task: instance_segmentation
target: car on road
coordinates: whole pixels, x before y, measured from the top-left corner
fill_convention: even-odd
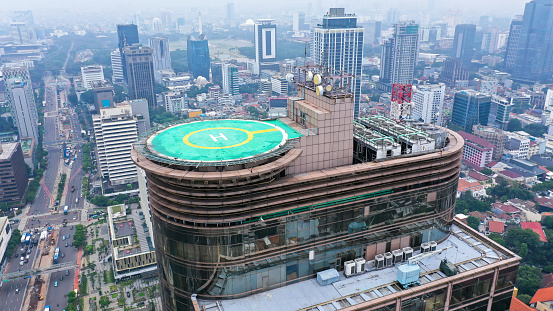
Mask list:
[[[71,231],[74,227],[72,226],[70,227]]]
[[[128,299],[129,297],[130,299],[131,294],[130,296],[130,292],[127,292],[126,294]]]
[[[64,275],[60,276],[60,281],[63,281],[63,276]]]
[[[65,247],[68,247],[68,243],[65,243]]]
[[[15,291],[15,292],[17,295],[20,291],[18,287]]]
[[[55,281],[54,286],[57,287],[58,285],[58,281]]]
[[[66,236],[63,236],[63,240],[66,240]]]
[[[70,234],[69,235],[68,233],[67,238],[70,238]]]
[[[24,261],[20,261],[20,266],[23,266],[24,265]]]
[[[65,275],[68,276],[69,274],[69,270],[66,270]]]
[[[20,261],[22,261],[26,258],[24,256],[21,256]]]
[[[64,258],[65,257],[65,253],[61,253],[61,257]]]

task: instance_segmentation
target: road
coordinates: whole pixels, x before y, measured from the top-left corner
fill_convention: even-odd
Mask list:
[[[50,279],[48,283],[48,288],[45,300],[45,305],[50,305],[52,311],[62,311],[67,305],[67,299],[65,295],[74,289],[75,275],[75,269],[72,268],[65,271],[55,272],[50,275]],[[60,249],[60,254],[64,253],[64,256],[59,258],[59,263],[64,263],[73,261],[77,261],[78,250],[72,246],[74,230],[69,227],[64,227],[60,229],[58,237],[58,246]],[[68,234],[70,237],[63,241],[63,236],[67,236]],[[58,284],[57,288],[55,285],[56,281]],[[66,271],[70,274],[66,276]],[[68,246],[66,247],[66,242]]]

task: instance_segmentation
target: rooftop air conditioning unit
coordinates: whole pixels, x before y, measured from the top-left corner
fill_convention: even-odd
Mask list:
[[[355,258],[356,269],[356,273],[364,273],[365,271],[365,266],[366,260],[363,258],[357,258],[356,260]]]
[[[431,241],[429,242],[430,250],[431,251],[435,251],[437,247],[437,242],[433,241]]]
[[[405,247],[403,248],[404,260],[406,261],[413,256],[413,249],[410,247]]]
[[[355,266],[355,262],[352,260],[348,261],[347,260],[344,264],[344,273],[346,277],[348,277],[355,274],[356,270]]]
[[[386,252],[385,254],[384,252],[385,262],[385,266],[388,267],[392,266],[393,264],[393,257],[392,253],[388,252]]]
[[[422,253],[420,254],[425,253],[430,251],[430,247],[429,243],[425,242],[426,243],[422,243],[421,246],[420,251]]]
[[[385,261],[384,255],[382,254],[377,254],[375,257],[375,265],[376,269],[381,269],[385,267],[384,263]]]
[[[392,252],[394,263],[395,264],[401,263],[403,260],[403,251],[399,249],[392,251]]]

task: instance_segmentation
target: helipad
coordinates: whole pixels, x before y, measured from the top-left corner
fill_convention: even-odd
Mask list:
[[[163,130],[149,138],[147,144],[150,151],[160,156],[170,159],[204,162],[216,162],[246,159],[262,154],[269,153],[277,150],[285,144],[287,140],[302,136],[297,132],[279,120],[271,121],[235,120],[214,120],[194,122],[176,125]]]

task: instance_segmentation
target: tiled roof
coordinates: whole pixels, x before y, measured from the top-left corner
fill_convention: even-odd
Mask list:
[[[459,131],[458,134],[466,141],[472,142],[481,146],[485,148],[494,148],[494,145],[488,141],[484,139],[474,135],[467,133],[463,131]]]
[[[492,220],[488,221],[488,231],[490,232],[502,234],[504,231],[504,224],[503,222],[495,221],[490,221]]]
[[[490,179],[490,177],[480,173],[476,172],[470,172],[468,175],[473,178],[479,181],[484,181]]]
[[[484,221],[486,218],[486,214],[476,211],[472,211],[474,212],[469,212],[469,215],[477,218],[481,221]]]
[[[491,168],[495,166],[498,162],[494,161],[492,161],[487,164],[486,165],[487,167]]]
[[[479,190],[484,187],[480,183],[476,182],[473,182],[471,183],[463,179],[459,179],[458,187],[458,191],[463,192],[467,191],[468,190]]]
[[[536,200],[540,206],[548,207],[552,209],[553,209],[553,199],[546,198],[544,197],[540,197],[542,198],[537,198]]]
[[[537,309],[534,309],[525,304],[521,301],[515,297],[512,297],[511,303],[509,311],[532,311]]]
[[[553,301],[553,287],[547,287],[549,288],[544,288],[538,289],[538,290],[532,298],[530,302],[530,304],[534,303],[541,302]]]
[[[540,237],[540,240],[543,242],[547,242],[545,235],[540,223],[538,222],[521,222],[520,224],[523,230],[524,229],[530,229],[537,233]],[[552,298],[551,300],[553,300],[553,295]]]
[[[505,170],[501,171],[500,170],[499,174],[509,177],[515,179],[513,178],[518,178],[522,177],[522,176],[518,174],[511,171]]]
[[[505,212],[506,213],[513,213],[519,211],[518,209],[511,205],[508,205],[500,203],[493,203],[492,206],[501,210]]]

